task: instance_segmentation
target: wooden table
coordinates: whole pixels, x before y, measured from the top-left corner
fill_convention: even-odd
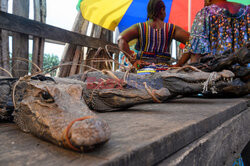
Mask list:
[[[107,143],[91,152],[83,154],[65,149],[39,139],[27,133],[21,132],[14,123],[0,123],[0,165],[87,165],[117,165],[121,166],[136,165],[200,165],[200,163],[211,165],[230,165],[246,144],[250,139],[250,119],[249,98],[243,98],[216,99],[196,98],[182,98],[173,100],[167,103],[159,104],[145,104],[136,106],[126,110],[116,112],[104,113],[98,113],[99,116],[107,121],[111,127],[112,133],[111,139]]]

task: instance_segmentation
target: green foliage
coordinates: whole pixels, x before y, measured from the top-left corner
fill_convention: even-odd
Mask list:
[[[49,69],[55,66],[59,65],[60,61],[58,56],[53,54],[52,55],[48,54],[44,54],[43,63],[43,70]],[[54,70],[51,72],[50,73],[51,76],[55,76],[56,74],[56,70]],[[32,66],[31,62],[29,65],[29,72],[31,72]],[[29,60],[32,61],[32,54],[29,54]]]
[[[43,69],[48,69],[53,67],[59,65],[60,61],[58,56],[53,54],[52,55],[48,54],[44,54],[43,67]],[[56,70],[52,71],[51,74],[50,72],[51,76],[55,76],[56,74]]]
[[[43,65],[43,70],[50,69],[55,66],[58,66],[60,62],[59,57],[57,55],[51,54],[53,55],[48,54],[44,54]],[[56,70],[54,70],[50,72],[51,77],[52,76],[55,76],[56,74]],[[31,73],[32,67],[32,63],[29,63],[29,73]],[[32,62],[32,54],[29,54],[29,61]],[[12,60],[9,61],[10,65],[11,67],[12,65]],[[12,57],[12,53],[10,53],[10,60]]]

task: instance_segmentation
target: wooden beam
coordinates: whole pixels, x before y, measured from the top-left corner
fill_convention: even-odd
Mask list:
[[[44,49],[44,45],[45,41],[44,38],[37,37],[33,37],[33,47],[32,62],[36,64],[42,71],[43,69],[43,65]],[[34,0],[34,20],[44,23],[46,22],[46,5],[45,1],[47,0]],[[32,66],[32,72],[37,72],[37,68],[36,70],[35,66]]]
[[[83,35],[79,33],[73,32],[59,28],[49,25],[35,21],[11,14],[4,12],[0,12],[0,29],[5,29],[11,31],[27,34],[35,36],[49,39],[59,41],[73,44],[92,48],[96,48],[103,47],[108,44],[108,45],[117,46],[117,45],[110,42],[108,42],[95,38]],[[115,49],[111,49],[112,52],[117,52],[117,50]]]
[[[77,47],[74,54],[72,62],[73,65],[71,66],[69,76],[71,76],[75,74],[76,74],[80,64],[81,64],[81,59],[83,58],[80,58],[84,56],[83,55],[82,47],[78,46]]]
[[[10,71],[9,56],[9,46],[8,31],[4,30],[0,30],[0,67],[1,67],[7,70],[8,71]],[[0,10],[6,12],[7,12],[8,6],[8,0],[0,0]],[[0,75],[3,76],[8,76],[8,74],[6,72],[0,71]]]
[[[48,39],[45,39],[45,42],[55,44],[61,45],[65,45],[66,43],[65,42]],[[3,30],[6,31],[8,36],[12,37],[14,32]],[[31,35],[29,35],[29,40],[33,40],[35,38]]]
[[[13,49],[12,54],[13,59],[12,60],[12,73],[14,77],[20,77],[28,74],[29,70],[29,63],[17,60],[16,59],[16,58],[20,58],[29,59],[28,46],[28,34],[13,33],[13,37],[12,48]],[[29,16],[29,0],[20,0],[16,1],[13,1],[13,13],[21,16],[15,16],[18,17],[25,19],[24,17],[28,18]],[[6,21],[2,22],[1,21],[1,25],[3,22],[3,25]],[[1,12],[1,16],[5,12]],[[13,24],[13,22],[8,22],[11,24]],[[24,29],[23,29],[24,31],[26,30]]]

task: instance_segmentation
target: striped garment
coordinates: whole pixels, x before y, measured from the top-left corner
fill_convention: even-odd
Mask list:
[[[158,29],[154,29],[146,22],[142,23],[138,23],[139,31],[139,39],[136,45],[136,49],[140,51],[137,54],[137,59],[143,60],[151,63],[160,64],[165,64],[170,60],[171,56],[169,52],[170,46],[175,28],[175,25],[168,23],[164,23],[164,28]]]

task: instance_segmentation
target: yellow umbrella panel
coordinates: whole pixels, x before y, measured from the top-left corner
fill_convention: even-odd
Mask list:
[[[83,18],[93,23],[103,27],[110,30],[114,31],[117,26],[121,20],[123,16],[132,2],[134,0],[83,0],[80,5],[80,8]]]

